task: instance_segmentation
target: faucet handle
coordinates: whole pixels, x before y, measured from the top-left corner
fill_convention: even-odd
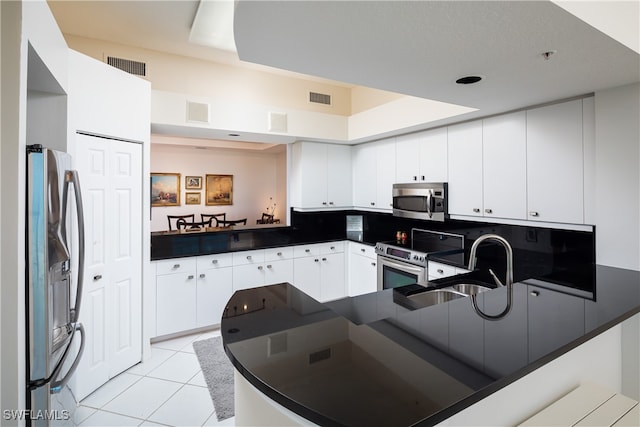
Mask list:
[[[489,268],[489,272],[492,277],[494,280],[494,281],[498,287],[504,286],[505,285],[501,282],[491,268],[490,270]]]

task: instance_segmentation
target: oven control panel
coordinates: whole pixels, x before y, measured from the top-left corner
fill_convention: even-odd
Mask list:
[[[427,254],[425,253],[384,243],[376,243],[375,250],[376,254],[397,260],[420,266],[427,266]]]

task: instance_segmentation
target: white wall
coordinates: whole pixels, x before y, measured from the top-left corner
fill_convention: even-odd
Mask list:
[[[596,262],[600,264],[629,269],[640,270],[640,83],[601,91],[595,93],[596,120],[595,125],[596,142],[595,169],[595,190]]]
[[[181,205],[174,207],[152,207],[151,231],[168,230],[167,215],[178,215],[194,213],[199,221],[199,213],[212,213],[227,212],[227,219],[239,219],[247,217],[247,225],[255,224],[267,207],[270,196],[276,203],[275,217],[280,218],[283,224],[286,213],[286,180],[283,176],[287,171],[283,170],[285,151],[275,154],[241,150],[214,148],[201,149],[192,147],[152,144],[151,153],[151,173],[181,173]],[[206,174],[233,174],[233,204],[229,206],[205,206]],[[201,193],[201,205],[184,205],[185,196],[184,179],[187,176],[201,176],[203,183],[201,190],[187,190]]]
[[[23,409],[25,405],[25,374],[26,370],[25,341],[25,304],[24,300],[25,290],[25,240],[24,236],[25,218],[25,184],[26,168],[27,104],[28,46],[31,45],[46,67],[42,71],[51,76],[64,91],[67,84],[67,46],[45,1],[16,2],[1,2],[2,14],[2,101],[1,178],[2,210],[0,216],[2,232],[2,264],[12,268],[1,268],[0,275],[2,290],[1,308],[2,326],[0,341],[2,345],[2,355],[0,362],[2,409]],[[3,420],[3,425],[13,425],[19,422]]]

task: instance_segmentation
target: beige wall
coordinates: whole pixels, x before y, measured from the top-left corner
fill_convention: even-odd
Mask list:
[[[227,219],[235,219],[248,218],[247,224],[254,224],[265,210],[271,196],[276,204],[275,216],[285,222],[286,214],[286,179],[282,179],[287,170],[282,167],[285,150],[280,150],[276,153],[251,150],[241,150],[218,148],[209,148],[205,149],[189,146],[154,144],[151,153],[151,173],[181,173],[181,205],[173,207],[152,207],[151,231],[168,230],[167,215],[180,215],[194,213],[199,221],[200,213],[227,213]],[[233,174],[233,204],[229,206],[205,206],[205,178],[206,174]],[[184,190],[184,179],[186,175],[203,177],[203,185],[201,190]],[[201,201],[200,205],[185,205],[185,191],[201,193]],[[175,143],[180,144],[180,138],[175,138]]]
[[[69,35],[65,35],[69,47],[102,61],[108,56],[113,56],[147,63],[147,77],[152,83],[152,90],[182,93],[225,100],[235,103],[242,102],[264,105],[272,105],[286,108],[347,116],[351,114],[351,89],[345,85],[339,86],[248,69],[191,58]],[[326,106],[308,103],[308,91],[313,91],[332,95],[332,106]]]

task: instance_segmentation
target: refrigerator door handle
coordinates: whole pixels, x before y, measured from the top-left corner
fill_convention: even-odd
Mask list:
[[[84,350],[85,342],[85,337],[83,325],[80,322],[74,325],[75,330],[73,336],[75,336],[75,332],[80,332],[80,347],[75,359],[68,371],[61,380],[52,381],[50,389],[53,394],[60,392],[77,369],[79,363]],[[52,378],[56,378],[66,358],[67,354],[65,354],[61,360],[52,377]],[[73,337],[66,352],[67,353],[70,348],[73,341]]]
[[[66,236],[66,210],[69,186],[73,185],[74,191],[78,229],[78,266],[77,283],[75,304],[71,311],[71,323],[77,323],[79,316],[79,312],[82,298],[84,277],[85,240],[84,218],[82,198],[78,173],[76,170],[67,170],[65,173],[65,184],[63,192],[62,217],[63,236]]]

